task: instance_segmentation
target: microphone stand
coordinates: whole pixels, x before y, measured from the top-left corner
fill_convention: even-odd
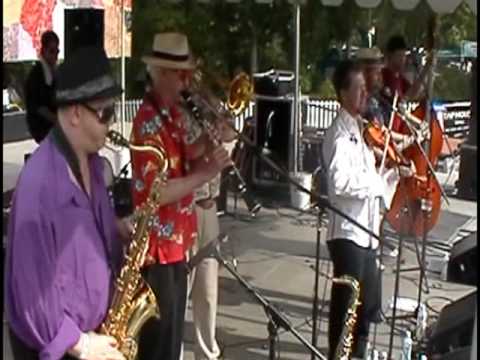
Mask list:
[[[287,181],[295,186],[295,187],[309,195],[313,201],[317,201],[319,205],[330,210],[335,213],[351,222],[360,229],[374,238],[381,241],[380,237],[372,231],[356,221],[348,215],[335,207],[329,202],[328,197],[321,195],[318,192],[314,193],[306,188],[290,176],[288,172],[283,169],[266,155],[263,147],[258,146],[249,138],[234,128],[232,124],[228,124],[238,136],[239,140],[243,141],[247,145],[252,149],[253,153],[279,174],[286,178]]]
[[[316,247],[315,268],[314,295],[312,309],[312,339],[311,341],[313,346],[317,347],[317,320],[319,316],[319,311],[318,307],[319,299],[318,293],[319,277],[320,250],[321,242],[321,236],[322,232],[321,227],[322,226],[321,222],[322,218],[325,213],[325,209],[317,204],[317,218],[316,241]],[[314,355],[312,352],[311,359],[314,360]]]
[[[307,189],[295,180],[291,178],[289,174],[279,166],[264,153],[264,148],[258,146],[250,139],[230,125],[232,129],[236,132],[238,138],[251,148],[253,152],[257,156],[275,171],[286,178],[288,182],[294,185],[300,190],[310,195],[311,201],[316,201],[322,211],[328,209],[349,221],[369,235],[382,243],[381,238],[372,231],[332,205],[326,197],[316,192],[315,193]],[[312,360],[315,354],[318,358],[317,352],[314,352],[316,344],[317,327],[316,324],[318,313],[318,284],[319,268],[320,246],[320,236],[317,228],[317,241],[315,274],[316,274],[314,289],[314,302],[312,311],[313,319],[312,343],[315,345],[308,344],[305,340],[300,338],[300,334],[295,334],[293,329],[289,330],[307,346],[312,352]],[[276,314],[271,315],[272,308],[265,303],[260,299],[258,300],[264,305],[269,321],[270,355],[269,359],[274,359],[275,349],[275,337],[277,333],[278,326],[291,326]],[[258,294],[247,284],[243,284],[244,280],[238,279],[242,284],[258,298]],[[231,267],[226,265],[227,269],[238,278],[232,271]]]
[[[203,260],[208,257],[213,257],[231,273],[239,282],[263,307],[268,320],[267,328],[269,336],[269,360],[275,360],[275,354],[277,350],[277,345],[278,329],[282,328],[291,333],[304,345],[308,348],[313,355],[322,360],[328,359],[323,355],[298,332],[291,324],[288,318],[284,315],[241,276],[231,264],[225,260],[221,254],[220,248],[221,244],[228,241],[228,236],[224,234],[220,234],[217,238],[211,241],[201,249],[198,252],[186,265],[188,273]]]
[[[389,340],[388,355],[388,359],[390,359],[392,354],[393,346],[393,335],[395,327],[396,318],[397,302],[400,284],[399,277],[403,245],[404,229],[403,230],[404,224],[408,210],[406,206],[401,209],[401,216],[399,236],[399,242],[397,259],[396,266],[396,272],[394,288],[393,301],[393,305],[391,323]],[[386,143],[382,155],[379,173],[382,173],[385,165],[386,157],[387,153],[387,149],[391,140],[391,132],[393,125],[394,112],[392,111],[390,115],[388,126],[388,131],[386,139]],[[396,91],[393,100],[393,107],[395,107],[398,99],[398,94]],[[400,174],[399,166],[397,163],[397,170]],[[380,273],[380,267],[379,270]]]
[[[388,352],[388,359],[392,359],[393,342],[393,338],[396,320],[397,318],[396,311],[397,313],[397,302],[400,286],[400,272],[402,253],[404,237],[404,223],[403,219],[400,223],[399,242],[397,259],[396,264],[395,278],[393,300],[392,316],[391,318]],[[405,220],[408,212],[408,208],[406,206],[402,208],[400,216]]]

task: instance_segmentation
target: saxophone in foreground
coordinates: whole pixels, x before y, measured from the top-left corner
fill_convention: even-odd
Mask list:
[[[360,287],[359,282],[354,278],[348,275],[343,275],[342,277],[332,279],[333,283],[349,286],[352,292],[347,313],[345,318],[345,322],[334,356],[334,360],[349,360],[352,349],[353,341],[353,332],[357,316],[356,312],[359,305]]]
[[[160,317],[155,296],[149,285],[143,280],[140,270],[144,262],[148,247],[148,233],[150,218],[156,209],[166,182],[166,172],[168,168],[168,161],[162,149],[149,146],[137,146],[130,143],[115,131],[110,131],[107,136],[110,141],[117,145],[127,147],[134,151],[142,151],[153,152],[157,157],[161,167],[154,180],[147,201],[140,207],[136,209],[134,214],[135,230],[132,240],[125,254],[125,261],[115,283],[113,299],[105,320],[100,328],[100,332],[113,337],[117,340],[119,349],[127,360],[135,360],[138,349],[137,340],[140,329],[152,317]]]

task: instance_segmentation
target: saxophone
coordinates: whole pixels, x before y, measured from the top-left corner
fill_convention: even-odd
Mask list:
[[[143,151],[152,152],[157,156],[162,167],[154,179],[147,201],[140,207],[135,210],[134,217],[135,231],[131,242],[128,247],[125,258],[125,262],[116,280],[112,302],[105,319],[100,328],[100,333],[114,337],[117,341],[119,350],[127,360],[135,360],[138,351],[137,338],[140,330],[147,320],[153,317],[159,318],[160,314],[154,293],[142,277],[140,269],[144,262],[148,247],[148,231],[151,217],[156,208],[166,181],[166,172],[168,168],[168,161],[163,150],[152,146],[139,146],[131,144],[118,133],[112,130],[107,134],[107,138],[116,145],[127,147],[134,151]]]
[[[348,275],[344,275],[340,277],[332,279],[333,283],[349,286],[352,292],[352,294],[347,313],[345,317],[345,323],[333,358],[336,360],[349,360],[352,349],[353,341],[353,331],[356,323],[357,313],[356,315],[357,308],[360,304],[359,300],[360,292],[360,286],[358,281],[354,278]]]

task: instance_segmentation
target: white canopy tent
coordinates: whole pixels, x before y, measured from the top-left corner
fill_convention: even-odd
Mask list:
[[[431,7],[434,12],[446,14],[451,13],[463,2],[467,3],[476,15],[476,0],[354,0],[359,7],[366,8],[374,8],[380,5],[385,1],[391,2],[394,7],[399,10],[412,10],[421,2],[427,2]],[[348,1],[354,1],[352,0],[309,0],[311,1],[319,1],[326,6],[339,6]],[[304,5],[308,0],[289,0],[287,1],[293,4],[299,3]],[[255,0],[256,3],[263,4],[270,4],[275,0]],[[224,0],[228,3],[239,3],[243,0]],[[209,3],[214,0],[195,0],[200,3]],[[173,3],[178,3],[184,0],[166,0]]]

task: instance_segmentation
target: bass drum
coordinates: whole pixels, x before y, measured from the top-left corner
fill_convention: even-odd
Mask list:
[[[315,194],[326,196],[328,195],[327,188],[327,175],[325,170],[323,166],[318,166],[312,174],[312,182],[311,189],[312,195]],[[318,203],[314,196],[310,196],[310,203],[311,207],[316,207]]]

